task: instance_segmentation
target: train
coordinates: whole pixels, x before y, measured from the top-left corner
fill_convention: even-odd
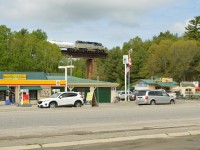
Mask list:
[[[82,41],[78,41],[78,39],[75,43],[75,44],[67,42],[55,41],[49,41],[50,43],[58,45],[62,51],[67,51],[82,52],[86,52],[101,53],[105,53],[105,47],[100,43],[96,42]]]

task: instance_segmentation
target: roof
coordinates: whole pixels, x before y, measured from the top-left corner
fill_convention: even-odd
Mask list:
[[[155,80],[147,79],[142,79],[140,80],[148,84],[156,84],[156,81]]]
[[[3,79],[3,74],[26,74],[26,79],[29,80],[47,80],[46,74],[43,72],[12,72],[4,71],[0,71],[0,79]]]
[[[115,87],[119,85],[116,83],[101,81],[94,80],[81,78],[70,76],[68,76],[67,79],[68,84],[71,85],[89,85],[93,86],[91,85],[95,86],[94,85],[110,87]],[[48,74],[47,77],[48,80],[65,80],[65,75],[63,74]]]
[[[6,74],[26,74],[26,80],[65,80],[65,74],[51,73],[45,74],[47,73],[41,72],[14,72],[0,71],[0,79],[3,79],[3,75]],[[93,80],[89,79],[79,78],[71,76],[68,76],[68,80],[67,81],[70,86],[77,86],[77,85],[82,87],[91,86],[108,87],[116,87],[120,84],[116,83],[108,82]]]
[[[134,84],[141,82],[143,82],[147,84],[151,84],[158,85],[162,87],[171,87],[176,86],[179,84],[176,82],[158,82],[154,80],[150,79],[142,79],[138,81]]]
[[[172,87],[177,86],[177,83],[176,82],[162,83],[160,82],[156,84],[160,85],[158,86],[165,87]]]
[[[196,86],[192,83],[181,83],[181,86],[184,87],[194,87]]]

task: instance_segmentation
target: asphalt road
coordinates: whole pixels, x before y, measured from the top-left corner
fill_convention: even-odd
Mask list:
[[[151,134],[180,132],[196,130],[200,130],[200,102],[189,102],[181,101],[174,105],[162,105],[148,106],[144,105],[140,106],[136,105],[132,102],[112,104],[102,104],[98,107],[85,106],[81,108],[77,108],[65,107],[53,109],[40,109],[35,107],[29,108],[18,108],[14,106],[8,107],[0,107],[0,147],[23,145],[32,145],[37,144],[41,145],[47,143],[56,143],[70,141],[86,140],[103,138],[122,137]]]

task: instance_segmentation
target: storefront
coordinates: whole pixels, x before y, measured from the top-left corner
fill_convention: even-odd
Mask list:
[[[8,100],[13,104],[20,104],[24,102],[32,104],[37,104],[38,99],[50,97],[53,93],[58,92],[64,92],[65,86],[66,85],[65,78],[64,74],[58,75],[59,74],[49,75],[51,74],[46,75],[45,73],[41,72],[0,72],[0,105],[4,105]],[[68,76],[68,91],[74,91],[79,92],[84,96],[82,97],[86,98],[88,92],[94,89],[94,93],[98,102],[103,103],[108,103],[112,102],[115,96],[116,91],[117,83],[113,83],[94,80],[85,79]]]
[[[178,83],[173,81],[173,79],[171,78],[159,78],[159,80],[145,79],[138,80],[138,81],[133,84],[134,89],[137,90],[148,90],[163,89],[166,91],[174,91],[172,90],[176,87],[179,87]]]
[[[64,88],[65,84],[65,81],[59,81],[59,85],[57,80],[49,80],[46,78],[46,74],[42,72],[0,72],[0,78],[1,76],[0,85],[0,104],[4,104],[8,101],[13,104],[22,104],[24,99],[26,98],[27,100],[27,102],[25,103],[36,104],[38,99],[43,97],[41,93],[41,91],[44,89],[42,88],[43,86],[45,90],[47,86],[47,89],[52,86],[63,86]],[[44,95],[44,97],[52,95],[50,91],[49,93]]]

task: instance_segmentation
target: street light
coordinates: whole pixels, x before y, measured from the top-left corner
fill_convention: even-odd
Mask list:
[[[65,79],[66,83],[65,88],[65,92],[67,92],[67,83],[68,85],[67,80],[67,69],[70,68],[74,68],[74,66],[72,65],[70,66],[60,66],[57,68],[61,69],[65,69]]]

